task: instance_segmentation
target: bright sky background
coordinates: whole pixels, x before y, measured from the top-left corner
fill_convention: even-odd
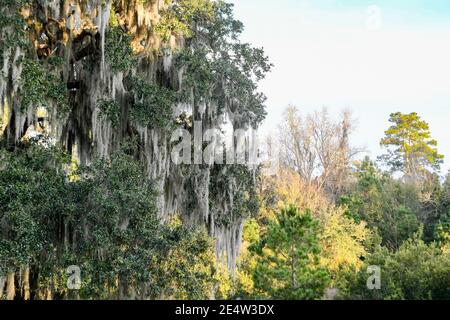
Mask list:
[[[391,112],[417,112],[430,124],[433,137],[439,141],[438,150],[445,155],[447,160],[443,172],[450,168],[450,0],[445,0],[234,0],[236,17],[245,24],[244,40],[258,47],[264,47],[275,68],[261,84],[260,88],[268,97],[268,117],[263,127],[264,133],[273,130],[281,120],[283,111],[288,104],[296,105],[304,114],[326,106],[334,114],[345,108],[351,109],[359,123],[352,144],[367,148],[371,157],[375,157],[381,153],[379,142],[389,124],[388,117]]]

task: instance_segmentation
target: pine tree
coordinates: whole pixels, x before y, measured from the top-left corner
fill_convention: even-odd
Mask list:
[[[276,220],[270,223],[266,233],[258,244],[251,249],[257,254],[257,264],[254,276],[255,287],[262,297],[266,297],[274,299],[309,300],[321,298],[329,281],[329,276],[326,270],[320,267],[319,262],[320,249],[317,235],[318,223],[313,218],[310,212],[301,213],[295,206],[289,206],[281,211],[277,216]]]
[[[444,156],[438,153],[437,146],[437,141],[431,138],[431,134],[429,124],[421,119],[417,113],[405,114],[398,112],[390,115],[389,121],[393,124],[385,133],[385,137],[380,141],[381,146],[388,149],[388,153],[380,158],[391,168],[393,172],[403,172],[407,178],[416,179],[424,175],[430,170],[435,171],[439,169],[443,161]]]

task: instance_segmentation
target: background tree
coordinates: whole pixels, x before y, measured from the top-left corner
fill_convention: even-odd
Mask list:
[[[442,184],[441,179],[436,173],[418,186],[417,195],[420,205],[417,217],[424,226],[424,241],[431,241],[436,240],[435,235],[435,229],[440,222],[445,221],[449,211],[450,197],[447,188],[446,183]]]
[[[419,178],[426,178],[426,173],[430,170],[438,170],[443,161],[444,156],[438,153],[437,147],[437,141],[431,138],[431,133],[428,123],[422,120],[418,114],[414,112],[409,114],[405,114],[399,112],[391,114],[389,120],[392,124],[385,133],[385,137],[381,140],[380,145],[388,149],[388,153],[380,158],[390,167],[393,172],[403,172],[406,178],[416,180]]]
[[[446,214],[442,215],[439,221],[435,226],[434,231],[434,238],[441,247],[443,251],[447,254],[450,254],[450,212],[449,210]]]
[[[435,226],[434,231],[434,237],[442,246],[444,251],[448,254],[450,253],[450,174],[448,174],[444,183],[443,188],[443,198],[444,204],[438,222]]]
[[[355,175],[356,180],[349,193],[341,197],[338,203],[346,207],[346,215],[357,221],[365,221],[369,227],[380,235],[382,240],[382,244],[392,249],[398,248],[402,242],[412,236],[419,229],[420,225],[418,217],[420,210],[420,202],[417,196],[418,192],[414,186],[402,183],[393,179],[388,175],[379,170],[373,162],[367,158],[357,165]]]
[[[391,252],[385,248],[380,248],[366,260],[365,265],[353,280],[348,289],[348,296],[345,298],[358,299],[413,300],[430,300],[428,299],[444,300],[450,298],[450,255],[446,254],[434,243],[428,245],[419,239],[423,236],[418,232],[415,236],[403,243],[397,251]],[[367,267],[373,265],[379,266],[381,270],[381,290],[367,290]]]
[[[325,191],[334,199],[344,191],[347,184],[347,179],[351,162],[358,150],[350,147],[349,139],[353,129],[353,125],[350,112],[345,110],[337,120],[331,118],[326,108],[305,117],[301,116],[296,107],[292,106],[286,109],[283,122],[280,128],[280,137],[282,162],[286,167],[294,169],[305,183],[306,188],[317,188]]]
[[[363,259],[369,255],[373,245],[377,240],[370,229],[366,227],[366,222],[357,222],[347,217],[342,208],[331,208],[321,222],[321,226],[320,230],[321,264],[330,272],[332,279],[331,285],[335,287],[340,287],[343,274],[352,270],[359,271],[363,264]]]
[[[262,188],[260,193],[261,203],[260,214],[258,218],[244,228],[244,239],[252,239],[256,225],[258,238],[267,233],[268,225],[276,220],[281,209],[293,204],[298,207],[300,211],[310,210],[313,217],[319,224],[317,233],[321,250],[320,257],[320,265],[328,270],[332,279],[330,285],[334,288],[341,288],[345,280],[342,276],[345,270],[358,270],[362,265],[362,258],[368,255],[373,245],[379,243],[376,233],[369,229],[366,222],[360,220],[356,221],[347,215],[347,211],[341,207],[337,207],[324,192],[315,188],[310,188],[309,192],[304,192],[307,188],[297,172],[286,168],[280,168],[277,175],[262,178]],[[242,273],[249,274],[254,273],[256,263],[253,255],[247,254],[244,242],[243,253],[248,264],[242,267]],[[245,283],[249,283],[248,287],[252,287],[252,282],[245,278]],[[252,296],[248,292],[243,296]]]
[[[254,277],[255,288],[261,296],[276,299],[317,299],[322,297],[329,280],[329,276],[326,270],[320,266],[319,261],[320,248],[317,233],[318,225],[309,212],[301,213],[294,205],[281,210],[275,221],[269,224],[266,235],[261,239],[260,243],[252,248],[258,256]]]

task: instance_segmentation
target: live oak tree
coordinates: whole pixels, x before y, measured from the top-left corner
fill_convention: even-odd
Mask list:
[[[201,226],[165,225],[155,203],[157,196],[149,172],[142,170],[142,163],[154,158],[141,137],[140,148],[131,154],[113,154],[122,141],[150,129],[162,134],[150,134],[153,146],[166,146],[168,131],[177,126],[174,109],[182,103],[192,107],[192,118],[214,127],[220,116],[227,112],[236,127],[258,126],[265,116],[265,98],[256,85],[272,67],[262,49],[253,47],[239,39],[244,27],[233,15],[233,5],[222,1],[200,0],[167,0],[161,6],[150,0],[110,1],[73,1],[69,5],[78,8],[74,12],[65,10],[70,1],[61,1],[61,10],[47,2],[34,0],[0,0],[0,59],[6,73],[1,75],[1,81],[8,84],[1,93],[0,110],[11,108],[2,119],[0,134],[0,153],[5,152],[5,161],[0,162],[0,299],[4,298],[3,289],[7,287],[7,299],[49,298],[58,299],[72,298],[65,285],[65,268],[71,264],[80,265],[83,274],[82,287],[77,297],[89,299],[124,298],[211,298],[211,282],[214,278],[212,241]],[[236,167],[231,176],[211,170],[211,198],[205,201],[211,208],[232,207],[233,214],[223,214],[215,220],[216,225],[226,226],[239,223],[243,217],[257,212],[251,171]],[[31,149],[24,151],[22,126],[34,123],[36,107],[47,107],[50,133],[57,145],[70,153],[78,148],[79,172],[66,175],[69,164],[46,161],[46,150],[41,160]],[[213,184],[224,182],[243,187],[232,189],[229,196],[214,197],[222,189]],[[56,19],[54,10],[60,12],[61,21],[83,17],[83,30],[76,30],[77,24],[64,25]],[[197,168],[182,173],[188,184],[197,178]],[[95,154],[106,145],[111,145],[102,159],[96,159]],[[179,205],[180,215],[192,214],[191,208]],[[69,123],[78,123],[77,128],[52,132],[51,128],[73,128]],[[173,166],[169,166],[161,176],[172,176]],[[30,278],[31,286],[14,280]],[[205,167],[200,169],[208,178],[210,167]],[[104,138],[97,139],[95,126]],[[109,25],[106,19],[110,10]]]
[[[47,149],[40,146],[33,145],[12,152],[1,150],[0,157],[0,298],[15,299],[94,299],[129,298],[142,299],[155,298],[202,299],[211,297],[215,273],[212,241],[203,229],[190,227],[175,221],[163,223],[158,220],[155,202],[155,191],[140,164],[129,153],[129,147],[112,154],[109,160],[98,158],[89,166],[81,166],[68,180],[67,169],[67,158],[56,149]],[[81,289],[76,293],[67,289],[66,267],[77,264],[81,270]],[[5,279],[7,285],[4,293]]]
[[[399,112],[391,114],[389,120],[392,124],[385,133],[385,137],[379,143],[389,151],[380,158],[390,167],[393,172],[403,172],[406,178],[416,180],[425,176],[427,171],[434,171],[439,169],[443,161],[444,156],[438,153],[437,146],[437,141],[431,138],[431,134],[429,124],[421,119],[421,117],[415,112],[408,114]]]

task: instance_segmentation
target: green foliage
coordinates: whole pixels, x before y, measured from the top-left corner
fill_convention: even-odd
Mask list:
[[[22,265],[34,262],[38,259],[41,252],[52,252],[51,245],[56,233],[52,233],[56,221],[50,219],[60,215],[65,206],[64,199],[65,174],[58,165],[66,162],[65,158],[53,149],[45,150],[39,147],[31,146],[30,148],[13,153],[0,150],[0,270],[13,270]]]
[[[214,244],[204,228],[184,226],[179,219],[174,221],[165,228],[165,238],[168,243],[170,250],[163,255],[159,256],[159,268],[164,271],[159,275],[158,281],[164,289],[163,294],[165,298],[182,299],[209,299],[211,295],[213,286],[216,282],[217,271],[214,267],[213,262],[215,261],[214,250]]]
[[[317,233],[319,224],[314,220],[309,212],[300,213],[297,208],[291,206],[281,211],[277,216],[275,221],[269,224],[267,232],[258,244],[251,248],[258,256],[254,279],[255,287],[261,296],[276,299],[318,299],[322,297],[325,289],[330,280],[327,271],[319,266],[319,257],[320,251]]]
[[[180,223],[162,224],[158,218],[155,203],[156,193],[141,166],[128,152],[134,150],[128,146],[108,159],[96,159],[91,166],[81,166],[76,173],[77,179],[69,180],[66,173],[68,158],[58,152],[32,145],[26,149],[13,152],[2,151],[0,173],[0,269],[13,271],[24,265],[32,266],[39,276],[38,282],[33,290],[53,289],[60,297],[69,297],[66,284],[65,269],[70,265],[79,265],[82,271],[82,286],[77,297],[88,299],[132,298],[155,298],[203,299],[210,296],[214,281],[213,254],[213,243],[204,230],[187,227]]]
[[[25,48],[29,43],[26,28],[26,24],[19,11],[23,6],[27,5],[32,1],[28,0],[0,0],[0,40],[1,44],[0,49],[1,56],[3,59],[3,52],[12,48],[20,47]]]
[[[421,184],[420,193],[418,196],[420,199],[420,220],[424,225],[424,241],[431,241],[436,240],[435,235],[435,231],[436,227],[439,223],[444,222],[448,219],[448,213],[450,209],[450,194],[447,188],[446,183],[442,184],[439,176],[435,175],[425,182]]]
[[[437,242],[442,246],[447,248],[447,250],[450,249],[450,212],[448,212],[445,217],[444,215],[439,222],[435,227],[435,231],[434,237]]]
[[[413,177],[423,173],[424,170],[431,169],[438,170],[443,160],[444,156],[438,153],[437,147],[437,141],[431,138],[431,133],[428,123],[422,120],[417,113],[405,114],[399,112],[391,114],[389,121],[393,124],[385,133],[386,136],[380,142],[381,146],[388,148],[391,147],[394,149],[388,149],[389,153],[382,158],[390,167],[394,171],[402,171],[407,175]]]
[[[206,98],[212,88],[211,88],[214,78],[214,74],[211,63],[206,57],[208,51],[199,49],[200,50],[192,51],[188,49],[183,49],[178,52],[176,58],[176,65],[181,68],[182,67],[186,68],[183,81],[184,85],[183,85],[185,92],[183,92],[185,99],[189,99],[191,95],[191,89],[196,97],[201,97]]]
[[[98,108],[100,109],[102,114],[110,121],[113,126],[113,127],[117,127],[120,122],[121,116],[121,107],[117,101],[111,100],[106,100],[100,99],[97,103]]]
[[[263,120],[266,114],[264,105],[265,101],[265,96],[257,92],[257,81],[263,78],[265,73],[269,71],[271,66],[268,62],[261,49],[252,48],[246,44],[225,44],[216,52],[214,48],[202,47],[181,50],[178,54],[176,60],[176,65],[185,68],[183,94],[186,99],[191,99],[192,95],[198,100],[211,100],[218,104],[221,111],[226,111],[225,107],[233,108],[233,112],[239,113],[251,124],[255,126]],[[232,97],[233,102],[229,101]]]
[[[130,111],[131,119],[146,127],[157,128],[169,129],[173,124],[172,113],[173,115],[173,106],[177,99],[176,92],[170,89],[149,83],[138,77],[129,77],[130,87],[134,94],[134,102]]]
[[[398,247],[403,242],[417,232],[420,226],[417,216],[417,212],[420,207],[417,197],[418,190],[414,187],[395,180],[381,172],[369,159],[365,159],[361,164],[357,166],[356,175],[357,181],[353,191],[349,194],[341,197],[339,204],[347,207],[346,215],[358,222],[365,221],[371,229],[377,230],[382,238],[382,244],[394,249]]]
[[[83,178],[76,185],[76,194],[83,197],[82,206],[78,212],[82,214],[77,217],[75,225],[79,227],[80,236],[84,240],[77,255],[85,268],[90,271],[91,279],[83,289],[87,297],[102,297],[105,287],[111,287],[118,275],[119,281],[119,291],[132,288],[137,297],[157,298],[163,296],[167,297],[199,299],[207,296],[211,287],[213,272],[211,255],[212,243],[203,231],[190,229],[180,224],[161,225],[156,214],[155,199],[155,192],[139,164],[130,156],[120,152],[108,161],[100,159],[90,166],[81,168],[79,174]]]
[[[161,12],[161,17],[159,22],[155,27],[156,34],[160,35],[163,41],[167,42],[170,38],[172,36],[189,38],[195,35],[194,25],[199,24],[203,24],[213,19],[214,17],[214,8],[215,6],[213,2],[209,0],[175,0],[170,2],[169,7]]]
[[[257,220],[253,218],[247,220],[243,228],[243,241],[247,242],[248,243],[257,243],[260,239],[260,234],[261,228],[259,225]]]
[[[23,68],[21,75],[21,89],[20,93],[21,99],[21,110],[25,111],[31,106],[35,107],[44,105],[45,106],[51,106],[50,102],[54,102],[63,113],[68,111],[68,91],[65,83],[52,73],[49,73],[39,62],[28,59],[22,60]]]
[[[111,5],[110,17],[109,18],[109,26],[113,28],[115,27],[119,27],[120,25],[119,19],[115,9],[115,7],[114,0]]]
[[[365,222],[361,222],[357,223],[350,218],[346,217],[342,208],[331,208],[323,216],[320,227],[319,234],[321,253],[320,257],[321,265],[326,267],[332,277],[331,285],[338,286],[342,283],[342,275],[346,272],[353,269],[358,270],[363,264],[362,260],[372,251],[374,247],[379,245],[379,240],[367,226]]]
[[[410,300],[447,299],[450,297],[450,256],[442,252],[434,243],[427,245],[420,239],[420,234],[403,243],[397,252],[390,252],[385,249],[379,249],[366,261],[366,265],[351,283],[350,288],[350,295],[346,298],[361,299]],[[368,290],[366,284],[368,276],[366,272],[368,266],[380,266],[381,270],[381,290]]]
[[[151,185],[145,181],[143,173],[135,161],[131,157],[124,154],[120,154],[112,157],[110,161],[99,159],[92,166],[80,168],[79,176],[84,177],[77,184],[77,193],[83,197],[82,206],[78,212],[83,215],[76,217],[78,221],[75,225],[83,228],[84,241],[80,248],[80,256],[84,260],[81,265],[92,264],[91,269],[94,276],[93,284],[101,288],[101,274],[113,274],[117,273],[128,280],[135,279],[143,279],[149,276],[145,261],[151,261],[154,246],[151,234],[158,238],[158,224],[155,211],[154,196]],[[103,262],[104,258],[108,261],[107,266]]]
[[[132,48],[130,44],[133,37],[127,33],[119,26],[111,26],[106,30],[105,39],[105,56],[106,60],[114,73],[128,71],[137,66],[138,61],[137,57],[134,53]]]
[[[183,97],[191,102],[192,97],[196,101],[214,101],[219,107],[219,111],[224,112],[228,109],[234,113],[240,114],[246,123],[256,126],[265,118],[265,96],[257,91],[257,82],[262,79],[272,66],[269,62],[262,49],[254,48],[247,44],[237,41],[242,31],[242,24],[233,18],[232,5],[219,1],[213,3],[213,15],[211,19],[203,19],[195,20],[193,32],[196,40],[188,42],[188,46],[179,52],[176,57],[176,66],[184,70],[182,93]]]

